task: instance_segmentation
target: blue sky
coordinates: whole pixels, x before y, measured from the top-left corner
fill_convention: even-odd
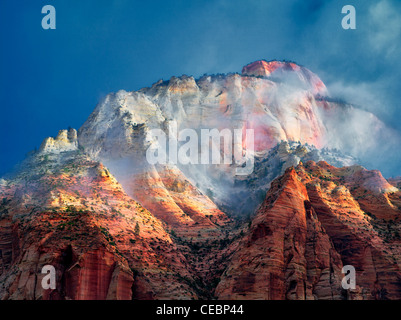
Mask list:
[[[71,126],[78,129],[90,114],[101,97],[118,89],[137,90],[159,80],[185,74],[197,77],[205,73],[240,72],[243,65],[259,59],[289,59],[303,65],[319,75],[326,84],[332,94],[349,100],[376,114],[391,127],[401,131],[400,116],[401,69],[399,61],[401,54],[401,2],[396,0],[362,1],[321,0],[299,1],[292,0],[276,1],[263,0],[173,1],[119,1],[0,0],[0,175],[10,170],[15,163],[23,159],[25,153],[39,146],[44,137],[57,135],[58,130]],[[341,26],[341,8],[348,3],[354,5],[357,12],[357,30],[343,30]],[[42,7],[47,3],[56,7],[57,30],[42,30]]]

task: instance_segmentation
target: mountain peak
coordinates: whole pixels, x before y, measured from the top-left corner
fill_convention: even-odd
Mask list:
[[[319,77],[308,69],[290,61],[285,61],[273,60],[269,61],[263,60],[258,60],[247,65],[242,68],[242,75],[246,76],[267,77],[273,76],[274,78],[283,79],[287,82],[291,82],[295,85],[311,91],[314,94],[318,94],[325,96],[328,94],[326,86]]]
[[[243,75],[256,76],[270,76],[275,70],[280,69],[288,71],[298,71],[301,67],[293,62],[273,60],[269,61],[263,60],[259,60],[246,65],[243,67],[242,72]]]

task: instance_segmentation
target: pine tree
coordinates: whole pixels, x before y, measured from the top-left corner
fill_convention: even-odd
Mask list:
[[[140,229],[138,222],[137,222],[135,226],[134,233],[135,231],[135,235],[139,235]]]

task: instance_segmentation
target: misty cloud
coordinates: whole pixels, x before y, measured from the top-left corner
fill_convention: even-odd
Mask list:
[[[386,0],[384,0],[372,5],[369,9],[370,31],[368,37],[371,48],[387,57],[399,52],[400,46],[399,40],[401,35],[401,17],[400,6],[396,6]]]

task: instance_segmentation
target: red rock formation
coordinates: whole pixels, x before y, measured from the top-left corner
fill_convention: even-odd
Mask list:
[[[177,168],[164,167],[158,170],[150,170],[142,174],[137,175],[124,180],[124,184],[136,198],[139,202],[157,217],[171,226],[182,236],[191,237],[195,237],[199,232],[203,233],[206,229],[215,229],[217,231],[230,220],[227,217],[207,196],[203,194],[195,187],[191,183]],[[185,225],[192,228],[183,228]]]
[[[296,63],[289,62],[275,61],[271,61],[259,60],[244,66],[242,70],[242,74],[246,75],[263,76],[269,76],[275,71],[280,68],[290,71],[299,71],[301,67],[295,64]]]
[[[273,76],[281,76],[286,72],[295,74],[298,78],[300,80],[311,87],[313,93],[323,95],[327,94],[327,88],[317,75],[313,73],[307,69],[292,62],[272,60],[272,61],[259,60],[249,64],[243,67],[242,72],[243,75],[258,76],[266,77]]]
[[[401,274],[399,265],[394,255],[398,255],[397,250],[392,248],[386,238],[378,231],[386,221],[390,221],[400,214],[400,210],[391,202],[389,193],[398,200],[401,195],[398,191],[394,196],[394,192],[378,171],[368,171],[360,167],[353,167],[335,168],[322,161],[317,164],[310,162],[298,168],[299,172],[307,186],[309,197],[318,217],[331,239],[344,264],[354,265],[357,272],[357,283],[360,288],[360,298],[367,299],[385,298],[379,294],[385,290],[386,298],[397,299],[401,298]],[[375,221],[382,218],[382,222]]]
[[[76,300],[88,300],[123,299],[131,299],[132,295],[131,289],[133,282],[133,275],[120,268],[115,260],[115,257],[112,253],[105,251],[104,248],[85,253],[77,262],[67,269],[65,274],[66,280],[65,289],[66,293],[66,297]]]
[[[0,251],[0,299],[185,299],[215,296],[220,299],[401,299],[401,244],[399,215],[401,204],[401,192],[390,186],[379,172],[366,170],[358,166],[336,168],[324,162],[300,164],[296,169],[291,168],[280,178],[274,181],[250,226],[232,229],[220,211],[205,211],[197,202],[195,188],[179,175],[169,173],[160,177],[161,182],[179,208],[187,213],[192,222],[189,226],[183,221],[168,225],[168,220],[162,222],[128,196],[105,167],[82,156],[61,167],[51,166],[46,169],[51,172],[37,177],[37,170],[16,178],[12,184],[3,184],[1,188]],[[349,292],[341,289],[342,265],[354,265],[357,273],[357,289]],[[55,266],[57,273],[57,286],[55,290],[42,290],[40,269],[47,264]],[[204,200],[200,202],[205,206],[210,200]]]
[[[258,211],[247,233],[238,244],[216,290],[216,296],[221,299],[338,299],[342,298],[355,299],[401,299],[400,241],[399,232],[401,225],[397,220],[401,210],[399,204],[400,192],[388,187],[387,181],[376,171],[368,171],[360,167],[352,167],[336,168],[324,162],[308,162],[304,167],[301,163],[296,169],[288,169],[283,177],[273,182],[264,202]],[[341,288],[341,269],[343,265],[351,265],[355,267],[357,289],[347,292]]]
[[[61,168],[49,166],[48,170],[54,172],[35,179],[36,171],[15,179],[13,185],[1,188],[2,210],[0,230],[0,299],[138,299],[184,298],[188,299],[196,297],[191,283],[195,282],[192,268],[187,266],[187,261],[166,231],[162,222],[155,218],[145,209],[125,194],[121,187],[104,167],[83,157],[78,157],[74,162]],[[55,290],[44,290],[41,286],[41,268],[47,264],[55,266],[57,274],[57,285]],[[180,277],[185,277],[189,282],[183,282]]]
[[[267,194],[266,199],[253,220],[248,235],[242,239],[238,250],[233,256],[216,290],[216,296],[220,299],[311,299],[318,297],[324,299],[335,299],[340,297],[340,275],[342,264],[339,256],[334,249],[332,243],[318,220],[309,200],[306,188],[300,181],[294,169],[290,169],[281,179],[275,181]]]

